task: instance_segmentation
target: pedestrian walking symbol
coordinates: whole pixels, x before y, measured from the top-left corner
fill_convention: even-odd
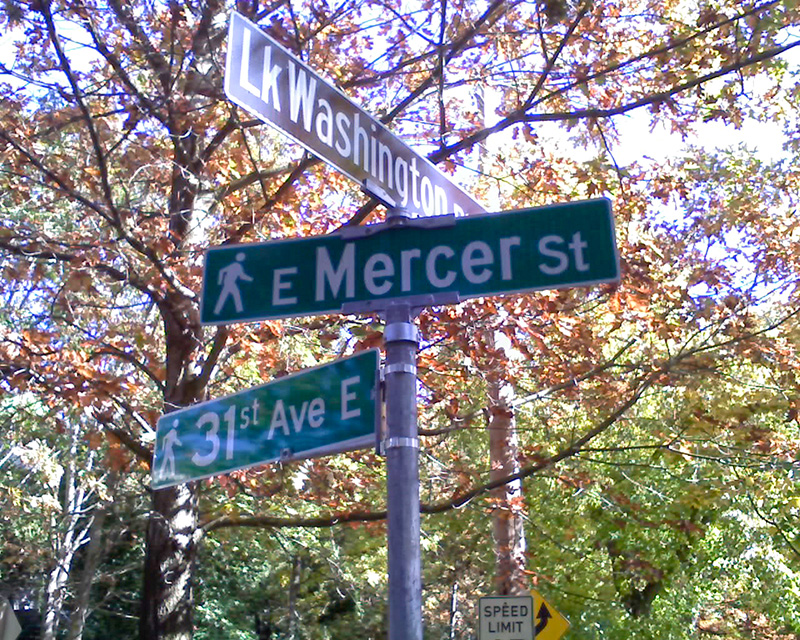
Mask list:
[[[175,457],[173,449],[174,445],[180,446],[182,443],[178,437],[176,428],[179,423],[177,419],[173,421],[173,428],[166,433],[163,439],[163,460],[160,469],[161,476],[166,477],[171,477],[175,475]],[[170,469],[167,471],[168,465]]]
[[[214,314],[219,315],[229,297],[233,299],[236,312],[241,313],[243,310],[243,304],[238,282],[252,282],[253,278],[246,273],[241,263],[245,260],[245,252],[238,252],[235,257],[236,261],[219,270],[218,275],[218,283],[222,288],[218,299],[214,308]]]

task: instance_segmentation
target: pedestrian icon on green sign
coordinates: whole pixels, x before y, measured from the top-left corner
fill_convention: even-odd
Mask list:
[[[190,406],[163,416],[158,423],[154,456],[152,485],[155,489],[279,460],[297,460],[375,446],[380,412],[378,387],[379,350],[372,349],[230,395]]]
[[[238,281],[250,282],[254,279],[245,272],[241,263],[245,260],[245,252],[238,252],[235,257],[236,261],[219,270],[218,275],[218,283],[222,288],[214,309],[214,314],[219,315],[223,308],[228,298],[232,297],[236,311],[241,313],[243,309],[242,297],[239,288]]]
[[[162,461],[160,469],[160,474],[164,477],[173,477],[176,475],[175,464],[175,457],[173,447],[176,445],[180,446],[182,443],[177,434],[177,429],[179,422],[177,419],[173,421],[173,428],[169,430],[163,438],[162,451]]]

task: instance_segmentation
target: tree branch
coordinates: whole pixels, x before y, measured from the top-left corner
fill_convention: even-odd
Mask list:
[[[478,32],[486,24],[490,25],[497,21],[501,15],[500,8],[505,4],[506,0],[493,0],[481,16],[456,40],[450,46],[444,64],[448,62],[460,52]],[[431,86],[438,79],[439,69],[445,66],[441,65],[435,68],[433,72],[396,106],[379,120],[385,124],[392,121]]]
[[[106,344],[100,349],[91,354],[89,361],[101,355],[110,355],[120,359],[132,365],[141,372],[156,385],[157,389],[163,394],[165,388],[163,382],[146,366],[131,354],[111,345]]]
[[[665,102],[673,96],[733,72],[775,57],[800,45],[800,39],[785,45],[770,49],[740,61],[730,64],[710,73],[672,87],[664,91],[649,95],[629,103],[606,109],[581,109],[565,112],[535,113],[527,113],[528,107],[523,107],[514,111],[493,126],[480,130],[449,146],[432,153],[428,157],[432,162],[436,163],[458,152],[469,148],[494,134],[520,123],[565,121],[605,118],[623,114],[641,107]]]
[[[650,374],[635,390],[631,396],[607,417],[566,448],[551,457],[532,465],[527,466],[514,473],[477,485],[450,498],[439,502],[420,505],[420,514],[437,514],[460,508],[478,496],[509,483],[529,477],[553,466],[559,462],[580,453],[582,447],[614,424],[629,409],[636,403],[663,371],[659,370]],[[221,528],[240,527],[288,527],[317,528],[328,527],[344,523],[380,521],[386,519],[386,510],[379,511],[359,511],[309,518],[291,518],[268,516],[241,517],[237,516],[221,516],[207,520],[201,527],[204,534]]]
[[[544,69],[540,75],[535,86],[523,104],[523,109],[530,107],[552,71],[558,59],[581,21],[591,7],[591,2],[584,2],[581,6],[575,18],[570,25],[560,42],[556,50],[552,56],[546,60],[546,64]]]
[[[0,249],[12,254],[31,260],[57,261],[67,263],[80,259],[77,254],[40,247],[38,242],[32,240],[30,247],[22,245],[13,244],[6,238],[0,238]],[[109,265],[97,262],[86,267],[109,278],[114,282],[127,284],[139,291],[155,302],[160,299],[160,294],[135,277],[132,273],[127,273]]]
[[[42,175],[45,182],[50,181],[56,184],[59,190],[69,197],[97,214],[107,222],[113,223],[113,219],[105,209],[99,204],[87,198],[70,186],[56,173],[47,167],[40,159],[19,143],[7,133],[5,129],[0,129],[0,140],[4,141],[13,148],[37,169]]]
[[[515,399],[511,406],[515,408],[527,403],[541,399],[554,393],[568,389],[614,366],[627,350],[636,343],[636,339],[630,339],[607,361],[575,377],[568,381],[536,392],[532,392],[522,389],[527,395],[524,397]],[[464,427],[460,424],[439,429],[419,429],[419,435],[426,436],[436,436],[460,430]],[[483,409],[479,409],[464,416],[457,417],[453,422],[468,424],[482,413]]]
[[[65,195],[99,215],[115,229],[121,238],[125,240],[134,249],[149,260],[174,290],[191,300],[195,300],[197,296],[192,290],[180,283],[176,276],[170,271],[154,251],[140,240],[127,233],[120,219],[111,215],[100,205],[88,199],[66,183],[59,175],[45,165],[40,159],[14,140],[5,130],[0,129],[0,139],[5,141],[24,157],[42,174],[44,179],[54,182]],[[58,255],[53,251],[53,258]],[[152,291],[147,289],[148,295]]]
[[[169,95],[171,87],[170,68],[168,62],[163,56],[153,45],[135,18],[130,13],[127,6],[118,0],[109,0],[109,4],[117,17],[130,35],[141,48],[147,61],[159,80],[165,97]]]
[[[166,124],[166,120],[163,114],[159,112],[158,105],[140,91],[122,65],[118,57],[111,52],[106,45],[102,37],[98,34],[94,24],[90,19],[91,14],[87,14],[84,23],[85,27],[91,36],[97,50],[114,70],[122,83],[130,94],[134,96],[144,109],[146,114],[154,118],[163,124]]]
[[[44,18],[47,26],[49,36],[57,55],[63,72],[72,88],[74,98],[81,112],[90,137],[94,154],[100,173],[101,186],[106,203],[111,213],[111,217],[118,225],[119,221],[119,213],[116,209],[109,180],[109,176],[105,153],[94,125],[93,116],[82,99],[82,91],[73,72],[69,61],[64,52],[54,24],[49,2],[40,2],[37,7]]]
[[[230,333],[230,327],[226,326],[219,326],[216,330],[213,340],[211,349],[204,363],[196,382],[203,390],[207,387],[213,371],[225,346]]]

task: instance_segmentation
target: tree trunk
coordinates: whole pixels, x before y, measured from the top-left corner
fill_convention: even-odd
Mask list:
[[[449,640],[456,640],[457,634],[456,628],[457,624],[457,620],[459,615],[458,610],[458,582],[454,581],[451,590],[450,606],[449,629]]]
[[[91,590],[97,570],[101,556],[103,533],[103,529],[107,514],[107,505],[101,505],[95,509],[94,516],[88,533],[89,537],[85,564],[76,596],[77,601],[70,618],[70,626],[66,640],[82,640],[85,623],[89,613]]]
[[[55,566],[51,572],[47,584],[45,594],[46,602],[41,636],[42,640],[55,640],[61,618],[65,597],[65,589],[76,550],[75,541],[75,529],[69,529],[60,542]]]
[[[301,576],[302,560],[301,556],[295,555],[292,561],[292,569],[289,588],[289,596],[288,607],[289,611],[288,630],[288,636],[289,640],[296,640],[298,636],[298,630],[299,614],[297,610],[297,601],[299,593],[300,582]]]
[[[521,481],[514,481],[491,491],[494,507],[492,519],[494,545],[496,558],[495,577],[495,590],[498,595],[519,595],[528,593],[525,574],[526,548],[523,515],[524,506]],[[488,427],[489,433],[490,481],[512,474],[519,470],[519,452],[515,421],[510,404],[513,392],[506,379],[488,379],[488,391],[490,418]],[[487,121],[484,86],[478,82],[475,95],[478,111],[485,127]],[[482,142],[479,146],[479,173],[484,175],[487,147]],[[491,332],[487,337],[488,346],[497,350],[502,343],[497,332]],[[501,210],[501,204],[496,198],[492,198],[492,210]]]
[[[153,511],[149,519],[146,538],[146,551],[140,622],[140,640],[190,640],[193,633],[193,589],[192,578],[196,557],[198,538],[198,521],[196,487],[193,483],[161,489],[153,492]]]
[[[55,549],[56,563],[49,576],[45,592],[46,601],[41,636],[42,640],[55,640],[58,630],[66,597],[66,588],[75,554],[86,540],[86,532],[88,525],[82,523],[86,493],[80,482],[77,472],[77,463],[79,428],[74,422],[70,432],[70,445],[67,462],[61,483],[64,493],[61,515],[61,521],[54,516],[52,520],[52,527],[56,540]],[[86,467],[91,469],[93,460],[91,455]],[[57,494],[60,488],[54,485],[53,489]]]
[[[525,572],[526,548],[523,517],[524,507],[521,481],[517,480],[506,484],[492,491],[494,509],[492,518],[494,547],[496,558],[495,581],[495,592],[500,595],[519,595],[527,593]],[[514,473],[519,470],[518,443],[513,414],[507,400],[508,388],[502,381],[489,383],[490,410],[489,435],[491,468],[490,479],[494,480]]]

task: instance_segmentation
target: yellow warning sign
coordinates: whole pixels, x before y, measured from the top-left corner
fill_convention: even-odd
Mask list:
[[[547,602],[535,589],[531,589],[531,593],[533,597],[533,607],[535,640],[559,640],[568,629],[570,625],[569,621]]]

